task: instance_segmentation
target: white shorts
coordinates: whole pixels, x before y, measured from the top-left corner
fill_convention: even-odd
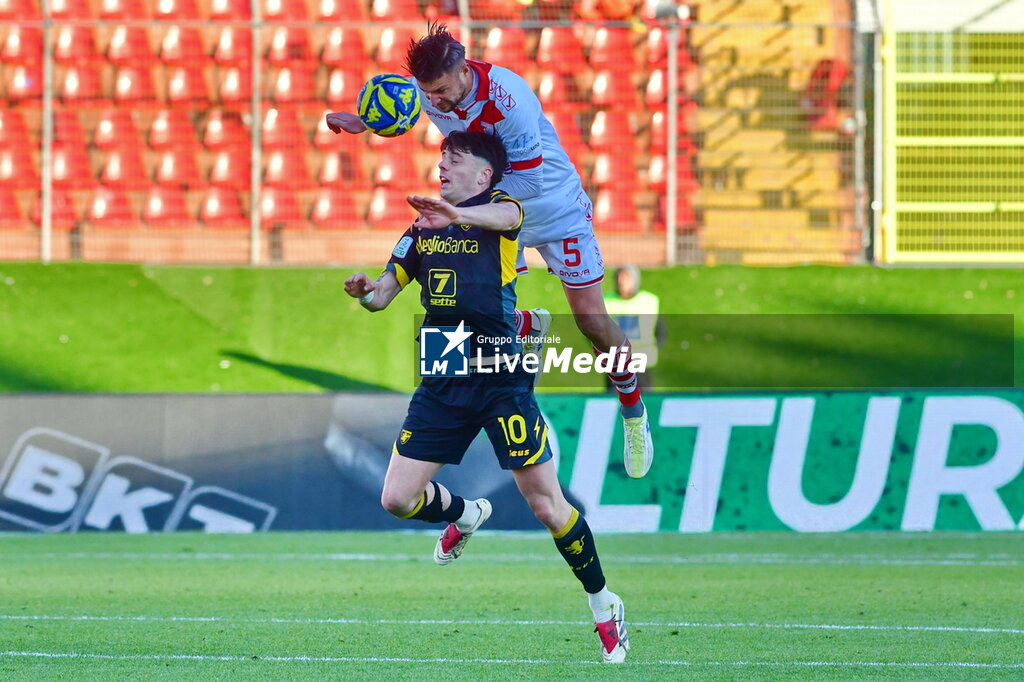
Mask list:
[[[541,255],[547,265],[548,272],[557,276],[567,288],[581,289],[600,284],[604,276],[604,263],[595,234],[591,231],[584,234],[533,246]],[[527,274],[529,270],[523,252],[524,245],[520,243],[517,261],[517,275]]]

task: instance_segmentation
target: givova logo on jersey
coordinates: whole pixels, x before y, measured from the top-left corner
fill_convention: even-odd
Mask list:
[[[109,448],[48,428],[35,428],[26,432],[17,440],[0,472],[0,519],[28,529],[49,532],[87,530],[121,530],[132,533],[178,530],[203,530],[207,532],[251,532],[268,529],[277,513],[275,507],[217,486],[193,486],[194,480],[187,475],[129,456],[110,457]]]

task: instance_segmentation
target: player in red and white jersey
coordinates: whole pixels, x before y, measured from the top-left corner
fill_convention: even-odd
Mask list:
[[[524,216],[519,245],[538,249],[552,274],[558,275],[578,327],[599,354],[614,348],[615,355],[630,356],[630,341],[605,309],[601,287],[605,267],[592,225],[592,203],[583,189],[580,177],[561,145],[536,96],[522,77],[503,67],[465,58],[465,49],[443,25],[431,24],[425,37],[410,44],[406,65],[419,92],[422,108],[442,133],[470,130],[486,132],[502,139],[510,163],[498,187],[522,203]],[[648,471],[654,455],[647,414],[634,372],[608,375],[618,391],[625,432],[624,463],[628,475],[639,478]],[[550,315],[543,309],[516,311],[519,333],[543,339],[550,324]],[[356,114],[341,112],[327,114],[327,125],[335,132],[363,133],[367,129]],[[528,270],[521,251],[516,268],[521,275]]]

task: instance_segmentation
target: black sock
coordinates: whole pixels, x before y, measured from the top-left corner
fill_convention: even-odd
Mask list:
[[[583,516],[582,517],[574,507],[569,520],[560,532],[553,533],[554,542],[560,553],[583,585],[586,592],[593,594],[601,591],[606,583],[596,548],[593,535]]]
[[[442,521],[453,522],[462,516],[465,506],[464,498],[451,494],[451,502],[447,509],[442,509],[442,503],[441,486],[432,480],[430,483],[433,487],[433,498],[428,504],[426,500],[426,491],[423,492],[420,502],[413,512],[403,518],[422,520],[429,523],[434,523]]]

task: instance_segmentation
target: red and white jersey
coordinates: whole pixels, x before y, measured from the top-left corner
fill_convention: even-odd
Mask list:
[[[509,161],[506,174],[540,167],[543,175],[541,192],[533,197],[520,199],[524,213],[520,242],[525,245],[534,246],[592,232],[592,204],[583,189],[579,175],[560,143],[556,131],[543,113],[539,100],[523,78],[506,68],[474,60],[466,60],[476,75],[478,84],[475,98],[467,109],[443,113],[431,104],[414,77],[410,79],[418,88],[423,110],[445,136],[454,131],[481,131],[497,136],[505,146]]]

